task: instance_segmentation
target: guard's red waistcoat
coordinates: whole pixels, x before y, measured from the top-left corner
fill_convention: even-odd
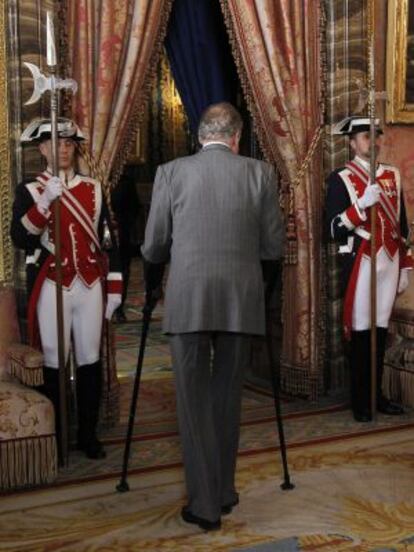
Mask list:
[[[407,249],[401,238],[400,227],[400,191],[395,169],[392,167],[383,165],[376,178],[376,182],[381,188],[380,200],[377,204],[376,213],[376,253],[383,247],[392,260],[399,249],[400,251],[400,268],[412,267],[412,257],[407,255]],[[343,212],[343,219],[348,219],[354,227],[359,227],[360,234],[364,239],[364,231],[368,240],[371,233],[371,217],[361,211],[358,207],[356,200],[363,195],[367,185],[367,175],[356,162],[351,162],[347,164],[349,171],[346,184],[350,197],[356,201]],[[365,247],[364,254],[371,255],[370,247]]]
[[[77,175],[68,181],[61,199],[60,203],[62,283],[65,288],[70,288],[77,275],[89,287],[93,286],[97,280],[104,277],[108,271],[101,250],[97,234],[97,229],[102,201],[100,184],[93,179]],[[53,209],[46,213],[40,213],[35,203],[27,212],[22,222],[31,233],[42,234],[41,240],[42,244],[53,256],[50,260],[46,277],[55,281],[55,264],[53,259],[55,248],[55,218]],[[50,176],[46,171],[40,175],[30,186],[32,195],[43,193],[45,184]]]

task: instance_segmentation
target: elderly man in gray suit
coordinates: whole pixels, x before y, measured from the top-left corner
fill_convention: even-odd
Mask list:
[[[279,207],[276,178],[272,166],[264,162],[238,155],[242,121],[236,109],[228,103],[218,103],[207,108],[200,120],[198,136],[203,148],[194,155],[177,159],[158,168],[154,184],[151,207],[142,248],[147,294],[147,305],[153,308],[158,300],[164,264],[170,263],[165,299],[164,331],[169,334],[176,385],[178,419],[183,451],[188,503],[180,512],[184,521],[196,524],[204,530],[220,529],[221,515],[229,513],[239,501],[235,486],[235,471],[238,446],[243,375],[250,358],[251,336],[265,334],[265,279],[270,286],[283,251],[284,227]]]

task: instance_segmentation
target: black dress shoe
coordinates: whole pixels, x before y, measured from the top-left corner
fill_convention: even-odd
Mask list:
[[[353,415],[355,421],[366,423],[366,422],[370,422],[372,421],[372,417],[370,414],[364,413],[358,413],[354,412]]]
[[[221,527],[221,522],[220,518],[213,522],[197,516],[191,513],[188,506],[184,506],[181,511],[181,517],[185,522],[197,525],[202,529],[206,531],[219,530]]]
[[[86,456],[91,459],[102,459],[106,457],[106,453],[101,442],[97,439],[85,444],[83,443],[78,443],[77,448],[85,453]]]
[[[404,414],[404,410],[401,406],[394,403],[393,403],[387,399],[383,398],[381,398],[378,402],[377,407],[377,411],[384,414],[391,415],[400,415]]]
[[[231,513],[233,508],[234,507],[239,504],[239,499],[238,497],[232,502],[222,506],[221,508],[221,512],[223,515],[227,515]]]

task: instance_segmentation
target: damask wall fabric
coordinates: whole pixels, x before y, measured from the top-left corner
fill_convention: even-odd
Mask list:
[[[288,238],[284,279],[282,382],[286,390],[315,396],[321,384],[323,353],[323,327],[321,316],[323,310],[321,237],[323,190],[321,137],[322,133],[321,62],[321,9],[318,1],[294,0],[222,0],[221,4],[226,18],[240,75],[264,153],[268,160],[276,164],[282,176],[282,199],[287,221]]]
[[[324,0],[326,19],[326,123],[329,130],[338,122],[353,113],[360,113],[360,88],[366,80],[367,64],[366,24],[365,19],[367,12],[366,2],[355,2],[339,0]],[[327,248],[326,315],[326,353],[327,375],[330,391],[336,394],[349,387],[349,378],[344,349],[342,319],[343,291],[340,280],[340,267],[338,263],[337,244],[329,243]],[[324,169],[327,177],[335,168],[343,166],[350,159],[349,142],[347,137],[335,135],[328,131],[324,140]]]

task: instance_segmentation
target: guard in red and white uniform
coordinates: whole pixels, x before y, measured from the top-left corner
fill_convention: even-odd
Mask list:
[[[65,357],[69,357],[69,349],[72,337],[77,368],[76,381],[78,420],[78,446],[89,458],[101,458],[106,455],[96,435],[101,391],[102,367],[100,356],[100,346],[104,315],[109,320],[121,301],[122,281],[115,241],[110,234],[109,215],[103,196],[100,183],[94,179],[74,173],[76,142],[85,139],[76,124],[67,119],[59,119],[58,132],[59,178],[51,175],[52,155],[50,120],[37,120],[30,124],[21,137],[21,142],[38,142],[40,152],[47,162],[47,169],[32,182],[20,184],[16,190],[11,229],[11,235],[15,245],[25,250],[29,296],[28,321],[29,339],[33,344],[38,330],[44,357],[44,391],[54,403],[56,416],[59,417],[59,391],[55,275],[55,225],[52,205],[55,198],[60,198],[61,212],[61,247]]]
[[[350,145],[355,154],[355,158],[344,167],[335,171],[329,176],[326,209],[330,237],[339,244],[339,252],[345,296],[344,301],[344,335],[350,340],[351,399],[354,416],[357,421],[368,421],[372,420],[370,400],[370,330],[371,232],[371,219],[370,208],[377,205],[376,228],[377,315],[377,411],[388,414],[402,414],[402,409],[385,398],[382,393],[383,364],[388,324],[396,294],[402,292],[408,285],[408,272],[413,266],[411,252],[406,246],[408,231],[399,171],[391,165],[377,164],[375,184],[370,182],[370,147],[369,118],[349,117],[337,125],[337,133],[349,135]],[[377,156],[379,151],[381,130],[377,122],[377,140],[375,146]]]

